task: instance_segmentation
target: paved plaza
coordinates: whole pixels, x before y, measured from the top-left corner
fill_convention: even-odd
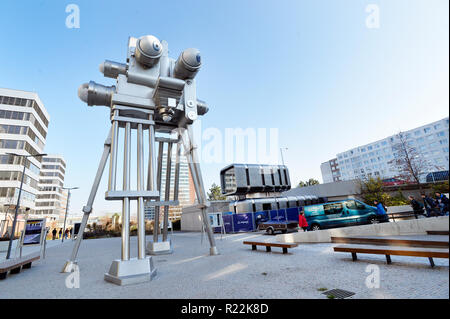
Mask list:
[[[271,254],[262,249],[253,252],[250,246],[242,244],[242,240],[273,241],[275,237],[254,233],[241,233],[221,236],[216,234],[217,245],[221,254],[217,256],[207,256],[209,250],[206,236],[201,244],[201,233],[177,232],[173,234],[174,253],[169,255],[153,256],[158,275],[153,281],[129,286],[118,286],[104,281],[103,276],[109,269],[112,260],[120,257],[120,238],[97,239],[84,240],[79,252],[80,279],[79,288],[66,288],[66,279],[69,274],[59,272],[70,254],[74,242],[70,240],[62,244],[50,241],[48,246],[46,259],[33,263],[32,268],[15,275],[9,275],[7,279],[0,281],[0,298],[178,298],[303,298],[326,299],[319,288],[342,289],[356,293],[351,298],[449,298],[449,259],[435,259],[436,268],[431,268],[427,258],[392,256],[393,265],[386,265],[385,256],[369,255],[360,255],[358,262],[352,262],[350,254],[332,252],[333,244],[301,244],[284,255],[275,248]],[[380,288],[367,288],[365,279],[371,274],[365,271],[369,265],[379,266],[380,276]],[[131,236],[131,248],[132,256],[136,256],[137,238]]]

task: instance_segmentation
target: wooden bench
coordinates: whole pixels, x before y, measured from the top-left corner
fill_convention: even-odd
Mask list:
[[[432,248],[414,247],[386,246],[364,245],[346,245],[342,246],[338,246],[334,247],[334,252],[347,252],[351,253],[353,261],[357,261],[357,253],[370,254],[374,254],[385,255],[386,257],[387,264],[391,264],[391,255],[407,256],[422,257],[428,257],[431,267],[434,267],[434,263],[433,258],[449,258],[449,250],[444,248]]]
[[[449,242],[448,238],[433,238],[436,237],[426,238],[430,236],[380,236],[373,236],[343,237],[335,237],[331,236],[331,242],[335,243],[350,244],[363,244],[372,245],[395,246],[420,247],[435,248],[449,248]]]
[[[446,231],[427,231],[427,234],[430,235],[447,235],[447,236],[449,235],[449,231],[448,230]]]
[[[246,245],[250,245],[252,246],[252,250],[257,250],[257,246],[265,246],[267,252],[271,252],[271,248],[274,247],[278,247],[282,248],[283,254],[287,254],[288,252],[288,248],[293,248],[298,246],[298,244],[294,243],[278,243],[262,242],[258,242],[244,241],[243,244]]]
[[[32,262],[40,259],[40,252],[28,255],[19,258],[9,259],[2,261],[0,261],[0,280],[6,278],[8,273],[9,270],[11,274],[15,274],[20,273],[21,269],[27,269],[31,268]]]

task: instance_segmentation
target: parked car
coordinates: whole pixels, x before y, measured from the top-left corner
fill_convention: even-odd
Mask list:
[[[396,178],[390,178],[386,179],[383,179],[382,182],[384,186],[394,186],[399,185],[408,184],[408,181],[403,180]]]
[[[266,230],[266,231],[269,235],[273,235],[276,232],[286,233],[292,231],[297,231],[298,229],[298,222],[289,221],[283,220],[271,220],[267,221],[261,222],[258,225],[258,230]]]
[[[309,225],[308,230],[316,230],[330,228],[350,226],[383,222],[388,222],[389,220],[388,215],[377,215],[377,209],[358,200],[351,199],[346,200],[314,205],[304,207],[305,216]]]

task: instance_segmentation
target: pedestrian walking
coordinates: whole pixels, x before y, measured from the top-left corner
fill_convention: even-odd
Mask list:
[[[436,197],[436,201],[438,205],[440,213],[441,216],[448,215],[449,213],[449,199],[443,194],[439,192],[437,192],[435,193]]]
[[[52,232],[52,240],[55,240],[56,238],[57,231],[55,227]]]
[[[62,237],[62,229],[59,230],[59,235],[58,239],[61,239]]]
[[[303,211],[301,211],[299,215],[299,227],[303,229],[304,232],[306,232],[308,227],[309,226]]]
[[[67,239],[69,235],[69,229],[66,229],[64,233],[64,239]]]
[[[388,214],[386,213],[386,209],[385,205],[377,200],[374,200],[374,205],[376,206],[377,210],[377,214],[378,216],[382,216]]]
[[[417,219],[419,215],[424,215],[424,211],[423,204],[422,204],[415,199],[414,196],[410,195],[409,197],[410,203],[414,212],[415,218]]]
[[[426,216],[429,217],[435,216],[437,215],[435,211],[436,203],[432,198],[427,195],[423,193],[421,195],[424,205],[426,212]]]

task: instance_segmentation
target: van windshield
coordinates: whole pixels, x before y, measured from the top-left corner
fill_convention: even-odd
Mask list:
[[[324,210],[325,214],[329,215],[330,214],[339,214],[342,212],[343,208],[343,204],[341,203],[332,203],[330,204],[324,204]]]

